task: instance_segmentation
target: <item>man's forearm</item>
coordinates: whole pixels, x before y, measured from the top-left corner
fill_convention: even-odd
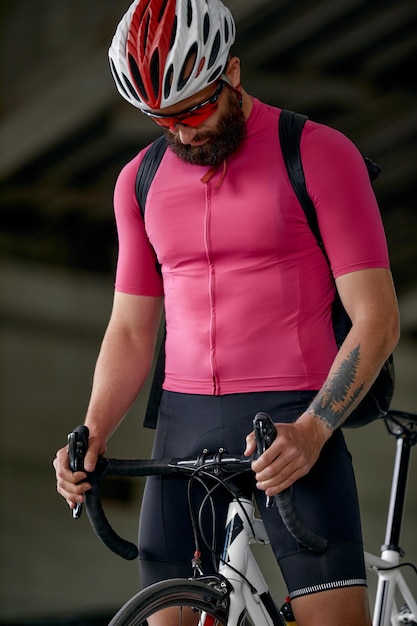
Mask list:
[[[326,426],[332,430],[341,425],[361,400],[368,387],[363,380],[358,379],[358,371],[361,355],[360,345],[355,346],[342,361],[334,373],[331,373],[322,388],[313,401],[308,411],[316,416],[325,423]]]
[[[130,336],[120,331],[111,331],[106,333],[96,365],[90,401],[86,415],[85,424],[90,428],[90,436],[96,436],[104,441],[108,439],[120,423],[140,392],[147,377],[152,361],[154,345],[153,341],[132,340]]]

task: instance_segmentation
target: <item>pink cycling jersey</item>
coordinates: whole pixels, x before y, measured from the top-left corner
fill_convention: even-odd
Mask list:
[[[135,177],[145,148],[120,172],[115,191],[115,208],[119,239],[119,254],[116,279],[116,291],[141,296],[164,296],[167,327],[165,389],[178,392],[215,395],[270,390],[315,390],[322,386],[337,351],[332,330],[331,309],[335,287],[328,265],[313,236],[287,176],[278,138],[279,110],[255,100],[247,124],[247,137],[239,149],[227,159],[226,172],[221,166],[209,180],[202,181],[209,168],[187,164],[167,149],[149,191],[144,224],[135,196]],[[308,120],[302,135],[301,152],[308,190],[315,203],[321,232],[334,277],[366,268],[389,268],[386,242],[379,211],[362,157],[356,147],[340,132]],[[162,279],[156,268],[154,251],[162,268]]]

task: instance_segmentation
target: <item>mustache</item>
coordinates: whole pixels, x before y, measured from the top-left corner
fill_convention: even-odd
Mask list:
[[[218,135],[218,133],[211,131],[207,131],[203,133],[198,133],[194,136],[194,140],[196,141],[200,141],[205,140],[211,141],[215,140]]]
[[[198,133],[193,137],[193,141],[213,141],[218,137],[218,133],[216,132],[210,131],[206,131],[202,133]],[[172,136],[171,132],[171,137],[175,143],[183,145],[177,135]]]

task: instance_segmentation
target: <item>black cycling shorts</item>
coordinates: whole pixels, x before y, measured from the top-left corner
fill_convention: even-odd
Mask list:
[[[265,509],[265,493],[255,488],[252,473],[244,474],[243,491],[254,494],[268,533],[274,553],[279,564],[291,597],[295,597],[334,588],[366,584],[359,506],[350,453],[347,449],[342,431],[338,429],[326,443],[317,462],[308,474],[296,482],[292,488],[296,505],[301,517],[311,529],[327,538],[329,547],[320,555],[304,548],[289,534],[282,522],[276,507]],[[309,405],[315,392],[296,392],[263,392],[216,396],[192,395],[169,392],[163,393],[153,451],[153,458],[187,457],[200,454],[205,448],[212,452],[224,447],[228,452],[242,454],[245,448],[245,436],[253,430],[252,421],[258,411],[268,412],[275,422],[294,422]],[[187,480],[181,477],[148,477],[142,504],[139,537],[141,582],[143,587],[163,579],[192,576],[191,563],[195,548],[188,503]],[[217,489],[213,492],[215,515],[215,544],[217,552],[221,553],[224,522],[230,497],[226,490]],[[203,510],[204,534],[211,544],[213,534],[213,518],[211,506],[206,502]],[[204,574],[212,573],[212,553],[201,541]],[[197,511],[206,493],[199,485],[195,484],[192,489],[193,509]]]

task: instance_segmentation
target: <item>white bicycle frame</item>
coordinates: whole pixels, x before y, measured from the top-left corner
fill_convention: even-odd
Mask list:
[[[255,517],[253,503],[245,497],[230,503],[227,516],[225,542],[219,570],[219,574],[224,577],[231,583],[230,604],[227,626],[238,626],[245,611],[256,626],[274,626],[274,622],[260,597],[269,593],[268,587],[254,556],[249,548],[249,544],[257,543],[262,544],[270,544],[262,519]],[[198,624],[206,624],[204,616]]]
[[[255,517],[253,503],[247,499],[240,499],[230,502],[227,516],[224,549],[218,572],[231,583],[230,604],[228,626],[238,626],[241,617],[245,610],[255,626],[273,626],[274,622],[262,600],[269,592],[267,584],[249,547],[251,543],[270,544],[262,519]],[[411,446],[404,437],[398,436],[386,531],[385,542],[379,557],[365,551],[365,562],[367,569],[379,576],[374,606],[372,626],[399,626],[403,624],[417,623],[417,604],[399,567],[401,550],[399,546],[401,523],[405,498]],[[405,611],[401,610],[403,605],[408,606]],[[401,598],[401,606],[396,602]],[[205,624],[203,619],[200,624]]]
[[[226,525],[226,532],[224,550],[218,572],[231,583],[230,606],[227,626],[238,626],[245,611],[256,626],[273,626],[274,623],[261,598],[262,594],[269,594],[268,586],[254,556],[249,548],[250,544],[256,543],[265,545],[270,544],[262,519],[255,517],[253,503],[247,499],[240,499],[238,503],[235,499],[229,505]],[[374,626],[399,626],[413,621],[417,622],[417,604],[401,571],[398,567],[400,560],[399,551],[383,550],[380,557],[365,551],[365,562],[367,569],[377,574],[378,582],[372,624]],[[400,614],[400,608],[397,603],[398,593],[410,610],[406,613]],[[204,615],[198,624],[202,626],[206,623]]]

